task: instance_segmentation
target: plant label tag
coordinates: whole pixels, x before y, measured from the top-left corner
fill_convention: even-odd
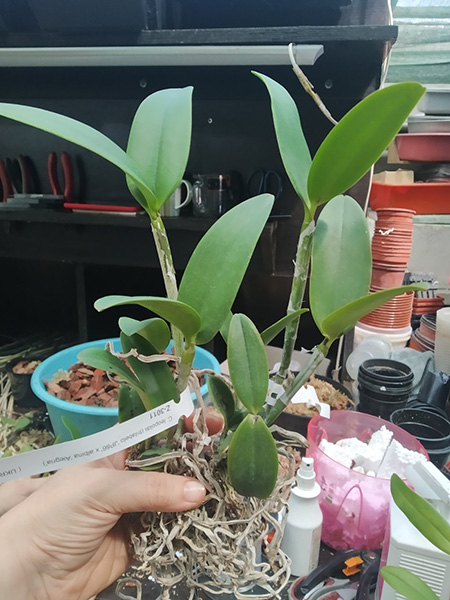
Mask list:
[[[266,404],[271,405],[269,406],[274,406],[277,400],[285,391],[282,385],[276,383],[272,380],[269,380],[268,392],[268,396],[266,398]]]
[[[328,404],[320,402],[317,395],[316,391],[314,387],[306,385],[301,388],[294,396],[291,401],[293,403],[305,403],[308,408],[316,407],[318,409],[320,416],[326,418],[330,418],[330,407]]]
[[[115,425],[105,430],[79,439],[0,459],[0,484],[9,480],[55,471],[70,465],[75,465],[90,462],[110,455],[119,452],[158,434],[175,425],[182,416],[189,416],[194,410],[194,405],[188,388],[181,393],[178,404],[173,400],[120,424]]]

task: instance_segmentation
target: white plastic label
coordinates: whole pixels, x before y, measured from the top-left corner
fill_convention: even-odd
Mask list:
[[[309,385],[306,385],[301,388],[294,396],[291,401],[293,403],[305,403],[308,408],[316,407],[318,410],[321,417],[330,418],[330,405],[320,402],[317,395],[316,391],[314,387]]]
[[[130,447],[160,433],[176,424],[180,417],[192,414],[194,407],[190,392],[188,388],[181,394],[179,403],[171,401],[134,418],[105,430],[82,438],[13,456],[0,459],[0,483],[19,478],[57,470],[67,466],[90,462],[110,455]]]
[[[282,385],[276,383],[272,380],[269,380],[268,395],[266,399],[266,403],[271,406],[274,406],[277,400],[285,391]]]

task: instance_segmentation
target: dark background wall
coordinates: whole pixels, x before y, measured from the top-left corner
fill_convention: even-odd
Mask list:
[[[83,121],[105,133],[121,146],[125,147],[132,117],[141,100],[154,91],[168,87],[194,86],[192,145],[187,174],[238,171],[243,182],[255,168],[276,169],[283,175],[283,191],[276,212],[286,217],[272,220],[275,234],[265,246],[273,261],[272,268],[256,264],[247,275],[234,310],[247,312],[262,329],[284,314],[289,293],[293,258],[303,211],[284,172],[274,135],[268,95],[263,84],[251,74],[249,67],[173,67],[0,68],[0,100],[37,106],[59,112]],[[116,333],[116,314],[97,315],[91,307],[96,298],[108,293],[157,294],[164,292],[160,275],[155,266],[153,242],[148,227],[129,227],[123,219],[114,226],[42,222],[34,225],[25,217],[0,221],[0,267],[2,275],[2,292],[0,296],[0,332],[20,335],[33,329],[53,326],[56,315],[59,328],[70,328],[91,339]],[[0,120],[0,157],[14,157],[21,153],[33,157],[43,192],[50,192],[46,171],[46,162],[49,151],[70,151],[76,164],[76,200],[89,203],[132,204],[122,172],[99,157],[45,133],[5,119]],[[357,102],[379,86],[382,63],[387,47],[381,35],[372,31],[372,41],[362,33],[333,41],[327,32],[324,53],[315,66],[303,69],[337,120]],[[256,69],[281,82],[296,99],[310,149],[313,154],[331,126],[303,90],[289,66],[277,67],[261,66]],[[169,229],[169,236],[176,249],[178,267],[182,269],[190,254],[192,239],[184,237],[185,230],[196,229],[187,210],[177,227]],[[297,345],[308,347],[320,339],[309,318],[305,316],[306,333]],[[320,42],[321,32],[314,31],[310,41]],[[89,253],[84,244],[84,235],[89,237]],[[363,203],[365,195],[364,185],[358,199]],[[3,42],[11,46],[11,37],[6,35]],[[80,316],[85,322],[80,329]],[[241,199],[247,197],[243,188]]]

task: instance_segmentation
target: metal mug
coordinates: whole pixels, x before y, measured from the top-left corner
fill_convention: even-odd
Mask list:
[[[194,176],[193,193],[193,215],[199,217],[216,217],[222,215],[229,208],[230,200],[230,192],[231,184],[230,175],[226,174],[202,174]]]
[[[183,179],[180,185],[160,209],[161,216],[166,217],[178,217],[180,213],[180,209],[188,205],[192,201],[193,195],[193,187],[190,181]],[[184,200],[181,199],[184,193],[186,194]]]

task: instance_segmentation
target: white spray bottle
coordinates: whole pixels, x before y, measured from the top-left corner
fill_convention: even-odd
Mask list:
[[[316,480],[313,466],[314,458],[305,457],[302,461],[296,477],[296,483],[291,492],[285,529],[282,541],[281,548],[291,560],[291,573],[297,577],[306,576],[317,567],[319,558],[322,525],[323,517],[318,500],[320,492],[320,487]]]

